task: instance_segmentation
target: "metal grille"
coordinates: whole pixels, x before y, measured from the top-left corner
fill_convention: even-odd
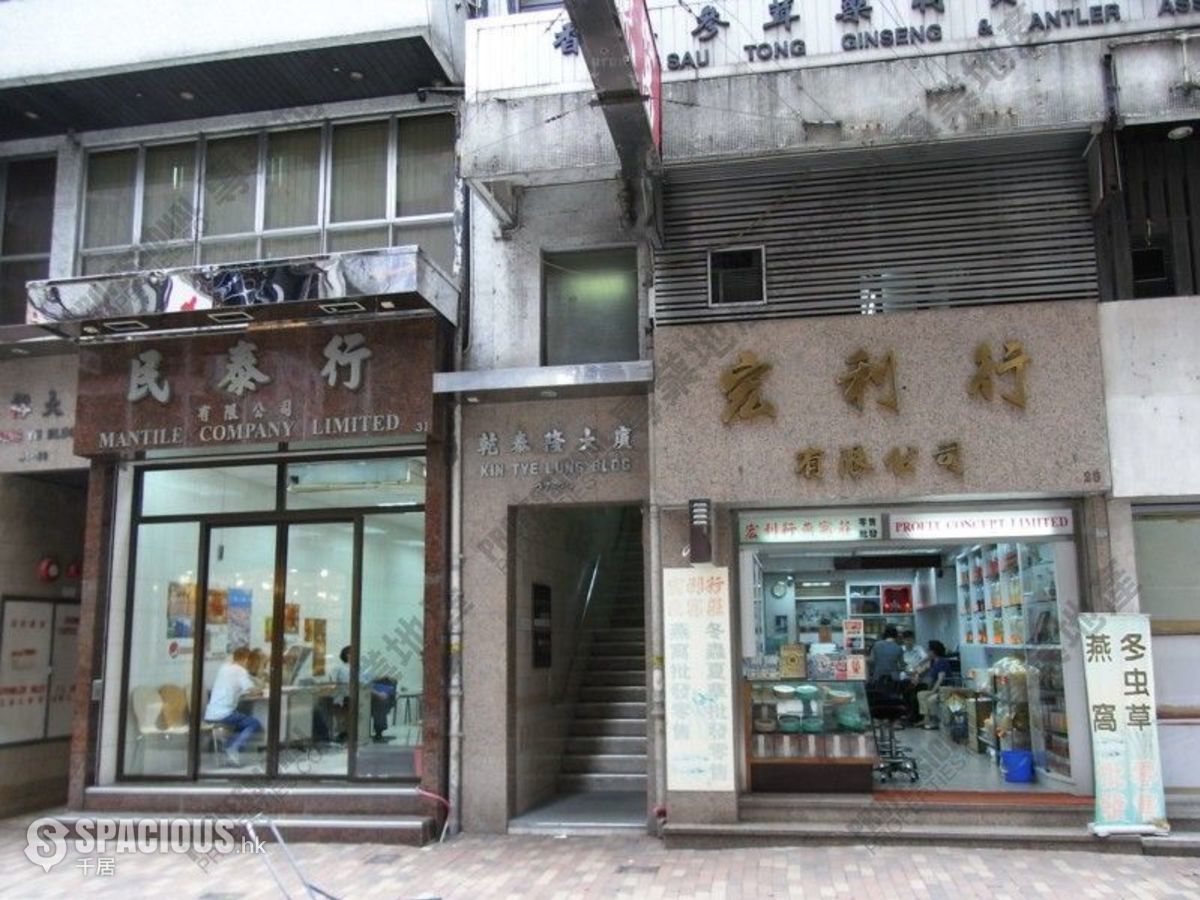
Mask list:
[[[838,314],[870,314],[937,306],[1097,298],[1096,258],[1082,143],[1073,139],[1045,144],[1010,145],[1005,149],[974,148],[951,157],[944,151],[911,151],[895,162],[896,154],[868,153],[849,164],[815,166],[791,159],[677,169],[668,171],[664,189],[664,249],[656,254],[655,313],[658,324]],[[707,251],[745,244],[766,245],[767,304],[754,307],[710,307],[706,279]]]

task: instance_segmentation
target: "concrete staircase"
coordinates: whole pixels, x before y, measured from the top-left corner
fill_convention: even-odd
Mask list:
[[[646,791],[647,752],[646,733],[647,713],[644,590],[640,528],[626,530],[614,556],[618,571],[607,624],[592,631],[587,665],[583,675],[558,784],[559,793],[590,791]]]

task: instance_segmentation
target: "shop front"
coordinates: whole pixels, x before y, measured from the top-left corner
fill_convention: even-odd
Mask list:
[[[1040,793],[1079,807],[1092,789],[1092,767],[1078,633],[1078,612],[1105,607],[1108,542],[1101,540],[1109,475],[1096,305],[1090,302],[1059,302],[662,328],[656,342],[654,508],[660,558],[666,716],[660,750],[670,833],[754,820],[814,821],[798,795],[932,793],[972,805]],[[723,683],[702,678],[712,673],[683,642],[690,617],[704,606],[679,585],[679,571],[727,583],[727,612],[707,628],[715,644],[726,642],[731,676]],[[756,807],[758,796],[780,795],[789,806]]]
[[[80,785],[86,806],[99,808],[120,789],[220,784],[235,792],[249,780],[279,782],[278,802],[299,785],[316,791],[348,784],[414,786],[444,795],[447,466],[448,432],[443,405],[432,396],[433,373],[446,359],[450,329],[431,313],[399,319],[281,327],[88,345],[81,352],[76,452],[92,460],[88,538],[101,572],[97,607],[80,648],[103,692],[77,751],[86,754],[87,785]]]

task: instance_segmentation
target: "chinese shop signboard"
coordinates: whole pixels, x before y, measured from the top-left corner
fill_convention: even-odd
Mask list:
[[[1088,697],[1088,706],[1095,772],[1095,820],[1091,830],[1101,836],[1117,833],[1165,833],[1168,829],[1159,751],[1149,616],[1140,615],[1081,614],[1079,618]]]
[[[805,542],[877,540],[883,536],[880,513],[875,512],[848,510],[811,515],[769,514],[747,514],[739,517],[740,543],[796,543]]]
[[[75,450],[79,455],[128,454],[146,450],[342,439],[349,441],[426,433],[432,424],[432,377],[435,355],[435,322],[425,320],[417,322],[275,329],[160,341],[150,340],[83,348],[80,354]]]
[[[74,354],[38,357],[0,362],[0,454],[0,472],[13,473],[81,468],[87,463],[73,454],[76,402],[75,397],[77,373]]]
[[[729,570],[723,567],[664,568],[663,573],[665,657],[667,789],[674,791],[734,791],[734,772]]]

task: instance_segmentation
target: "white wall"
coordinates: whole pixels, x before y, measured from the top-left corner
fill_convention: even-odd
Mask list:
[[[435,29],[439,46],[450,52],[451,42],[461,46],[465,4],[453,4],[438,0],[364,0],[333,6],[320,0],[210,0],[201,4],[182,0],[159,0],[150,7],[142,0],[11,0],[0,5],[0,86],[47,80],[66,73],[78,75],[186,63],[222,57],[322,46],[363,39],[380,40]]]
[[[1099,306],[1102,355],[1114,497],[1138,498],[1175,498],[1200,494],[1200,453],[1195,452],[1200,432],[1200,357],[1195,353],[1200,334],[1200,297],[1176,297],[1104,303]]]

